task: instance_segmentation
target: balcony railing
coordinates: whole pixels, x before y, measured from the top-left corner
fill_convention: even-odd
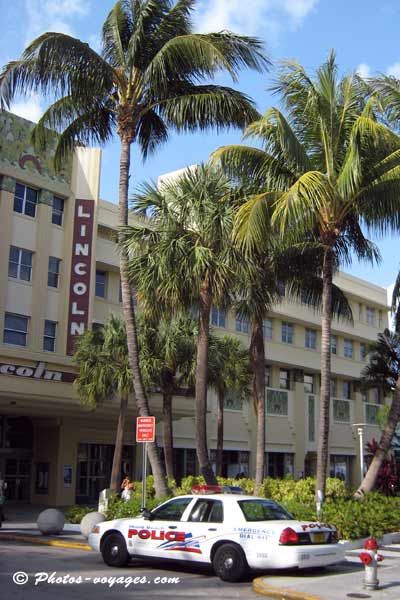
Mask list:
[[[284,390],[267,388],[266,400],[267,414],[269,415],[288,416],[288,392]]]
[[[337,398],[332,398],[333,414],[333,420],[337,422],[346,423],[351,423],[351,401],[347,399]]]

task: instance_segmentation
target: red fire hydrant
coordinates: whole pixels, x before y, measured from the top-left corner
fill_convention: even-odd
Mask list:
[[[377,577],[377,572],[378,562],[382,561],[383,557],[377,552],[378,548],[377,538],[371,537],[365,541],[363,549],[359,556],[361,561],[365,566],[365,577],[363,583],[365,588],[369,590],[374,590],[378,589],[379,581]]]

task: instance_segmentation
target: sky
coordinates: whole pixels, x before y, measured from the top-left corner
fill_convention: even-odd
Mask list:
[[[194,16],[194,28],[201,33],[226,29],[238,33],[258,36],[264,42],[267,53],[274,64],[268,73],[242,72],[238,87],[254,99],[260,112],[278,103],[268,90],[280,61],[287,59],[296,59],[311,71],[322,63],[332,48],[336,50],[338,63],[342,74],[355,70],[364,76],[380,73],[388,73],[400,77],[400,45],[394,42],[398,39],[398,25],[400,18],[400,1],[394,0],[199,0]],[[18,58],[26,45],[44,31],[60,31],[79,38],[89,43],[96,50],[100,50],[100,35],[102,24],[113,4],[112,0],[0,0],[3,33],[0,37],[0,65]],[[221,145],[241,142],[241,131],[231,130],[218,135],[212,132],[186,135],[171,134],[168,143],[162,147],[144,164],[138,152],[132,151],[130,187],[131,192],[144,181],[155,180],[161,174],[206,160],[211,152]],[[400,263],[396,249],[400,247],[398,235],[385,240],[376,240],[382,255],[381,265],[373,267],[355,262],[346,270],[353,275],[364,278],[378,285],[388,287],[395,279]],[[103,149],[101,184],[101,198],[117,202],[118,185],[119,143],[115,140]],[[16,99],[12,107],[14,113],[36,122],[45,107],[43,99],[37,96]],[[218,77],[218,83],[230,84],[225,77]]]

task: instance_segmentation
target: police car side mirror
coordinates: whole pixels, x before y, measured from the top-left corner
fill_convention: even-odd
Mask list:
[[[149,520],[153,520],[153,516],[151,512],[148,510],[144,508],[142,511],[142,514],[144,518]]]

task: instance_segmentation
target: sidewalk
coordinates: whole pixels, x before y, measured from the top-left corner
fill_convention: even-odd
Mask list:
[[[0,541],[17,541],[45,545],[64,547],[85,550],[90,550],[85,537],[81,535],[79,526],[66,524],[62,532],[58,535],[44,536],[38,529],[36,523],[37,517],[44,508],[30,505],[19,506],[7,505],[6,518],[0,529]]]
[[[255,579],[253,583],[253,589],[261,594],[271,598],[305,600],[347,600],[347,598],[371,598],[377,600],[400,600],[400,544],[392,544],[379,547],[379,552],[384,558],[378,569],[378,578],[380,582],[379,590],[373,591],[364,590],[362,582],[364,574],[364,568],[359,559],[360,550],[352,550],[346,553],[346,562],[328,568],[324,571],[311,571],[301,572],[292,571],[284,574],[264,576]]]

